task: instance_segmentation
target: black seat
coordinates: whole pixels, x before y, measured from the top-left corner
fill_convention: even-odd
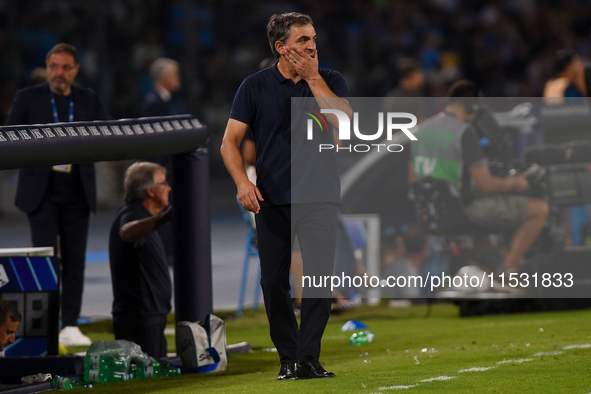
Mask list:
[[[427,232],[431,234],[446,235],[472,235],[493,234],[503,232],[498,229],[487,228],[476,225],[470,222],[466,215],[462,201],[460,196],[453,195],[450,182],[426,178],[413,182],[412,187],[414,195],[414,200],[419,222],[422,228]]]

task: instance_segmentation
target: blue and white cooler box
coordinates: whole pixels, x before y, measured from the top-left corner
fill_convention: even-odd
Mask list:
[[[58,354],[59,310],[59,267],[52,248],[46,247],[44,248],[24,248],[0,249],[0,299],[14,303],[22,316],[16,335],[15,343],[7,346],[4,352],[6,357],[17,356],[42,356]]]
[[[224,371],[228,369],[228,360],[227,358],[225,324],[223,320],[212,314],[208,314],[205,323],[181,321],[177,323],[177,328],[176,332],[177,340],[177,347],[181,360],[183,372],[195,372],[202,373],[220,371]]]

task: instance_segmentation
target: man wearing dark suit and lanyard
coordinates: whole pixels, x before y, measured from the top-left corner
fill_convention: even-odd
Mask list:
[[[316,45],[316,34],[310,16],[296,13],[272,15],[267,26],[268,41],[278,63],[245,79],[236,94],[222,144],[221,151],[226,167],[237,185],[239,199],[244,208],[256,214],[261,275],[261,282],[271,338],[279,354],[281,367],[277,380],[335,377],[333,373],[326,371],[319,362],[321,339],[330,314],[330,288],[326,297],[303,298],[301,309],[301,324],[299,328],[292,307],[289,282],[290,257],[296,233],[300,243],[305,269],[318,262],[326,266],[331,276],[334,260],[338,206],[340,202],[340,183],[335,156],[331,157],[326,166],[319,166],[313,170],[326,180],[327,194],[302,204],[292,200],[291,171],[291,97],[311,97],[322,108],[337,108],[351,116],[351,109],[347,101],[341,98],[348,94],[343,77],[335,71],[319,69]],[[257,186],[250,182],[246,176],[240,152],[240,145],[249,126],[252,130],[256,149]],[[333,125],[338,126],[337,118],[327,117]]]
[[[62,328],[60,335],[60,343],[64,345],[90,345],[90,339],[81,333],[77,325],[77,321],[80,313],[84,280],[85,256],[88,232],[90,211],[96,212],[96,194],[95,171],[93,163],[64,164],[51,167],[20,169],[15,205],[28,215],[33,246],[37,247],[52,246],[55,252],[61,254],[62,294],[61,298]],[[107,116],[105,109],[99,97],[92,90],[79,87],[72,84],[80,68],[76,50],[72,45],[62,43],[55,46],[48,52],[46,59],[48,82],[17,91],[5,125],[43,124],[63,122],[105,120]]]

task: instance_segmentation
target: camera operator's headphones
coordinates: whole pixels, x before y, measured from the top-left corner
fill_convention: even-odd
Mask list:
[[[456,102],[462,103],[468,115],[476,114],[480,108],[478,97],[483,97],[482,92],[478,88],[474,82],[467,80],[461,80],[454,83],[450,88],[448,92],[448,104]]]

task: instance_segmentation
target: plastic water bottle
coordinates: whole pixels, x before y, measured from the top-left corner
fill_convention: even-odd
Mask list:
[[[128,364],[124,357],[116,353],[112,352],[98,355],[92,355],[89,365],[88,376],[87,378],[87,371],[85,368],[85,380],[91,382],[100,382],[98,383],[126,380],[129,378],[129,374]]]
[[[353,345],[360,345],[364,344],[373,343],[374,341],[374,334],[370,331],[361,331],[352,334],[349,340],[349,343]]]
[[[126,372],[128,371],[128,364],[124,357],[116,353],[112,353],[108,354],[100,355],[98,368],[107,371],[107,370],[111,371]]]
[[[62,389],[66,390],[73,389],[73,385],[71,379],[57,375],[56,375],[52,381],[51,384],[51,388],[56,389]]]
[[[147,367],[134,364],[130,367],[130,377],[136,379],[142,379],[146,377],[146,375]]]
[[[90,382],[92,381],[97,382],[96,378],[102,371],[103,373],[108,369],[113,369],[118,362],[114,360],[113,356],[107,353],[100,353],[87,353],[85,358],[84,379],[85,381]],[[90,379],[91,371],[94,371],[93,375],[93,379]]]
[[[139,378],[166,377],[180,375],[181,373],[180,368],[174,366],[162,365],[157,362],[152,362],[150,366],[144,367],[132,365],[132,369],[134,373],[134,378]]]
[[[92,388],[92,385],[78,380],[74,380],[69,378],[56,375],[51,383],[51,389],[60,389],[67,390],[84,387],[85,388]]]
[[[147,357],[141,357],[133,356],[131,359],[131,363],[137,367],[147,367],[153,359],[151,360]]]
[[[109,382],[117,380],[125,380],[131,378],[140,378],[158,376],[163,376],[174,373],[161,368],[160,364],[151,357],[142,351],[140,346],[132,342],[124,340],[117,340],[113,341],[103,341],[93,342],[87,352],[84,362],[84,380],[87,382]]]
[[[99,369],[93,369],[89,371],[89,381],[92,382],[103,383],[107,382],[122,381],[128,380],[130,378],[129,374],[125,372],[113,371],[102,371]]]
[[[167,366],[161,367],[162,369],[161,373],[163,374],[161,376],[169,377],[172,376],[176,376],[181,374],[180,368],[176,367],[171,365],[172,366]]]
[[[98,369],[98,365],[100,356],[100,354],[96,353],[90,353],[90,350],[86,355],[84,361],[84,373],[83,377],[84,381],[89,382],[90,382],[89,376],[89,372],[93,369]]]

